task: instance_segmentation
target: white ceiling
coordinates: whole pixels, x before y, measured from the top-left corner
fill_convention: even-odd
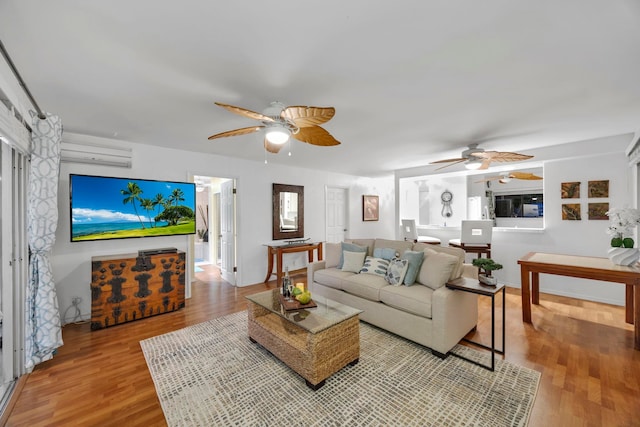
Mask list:
[[[64,131],[263,161],[262,135],[258,134],[207,141],[208,135],[259,123],[214,106],[214,100],[261,112],[273,100],[289,105],[335,106],[337,115],[323,127],[343,143],[337,147],[318,147],[294,141],[290,158],[284,148],[280,154],[267,156],[270,163],[283,163],[366,176],[421,165],[446,157],[456,157],[472,141],[489,150],[525,151],[538,147],[633,132],[640,128],[640,3],[636,0],[584,0],[540,1],[414,0],[387,2],[328,0],[313,3],[299,0],[261,1],[56,0],[4,0],[0,2],[0,38],[41,108],[63,118]]]

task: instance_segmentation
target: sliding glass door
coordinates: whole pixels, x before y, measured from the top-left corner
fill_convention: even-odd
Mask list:
[[[0,401],[0,413],[3,411],[17,379],[24,371],[24,302],[24,291],[27,282],[28,252],[28,244],[26,240],[26,202],[28,169],[29,165],[27,156],[10,145],[0,138],[0,223],[0,274],[2,279],[0,293]]]

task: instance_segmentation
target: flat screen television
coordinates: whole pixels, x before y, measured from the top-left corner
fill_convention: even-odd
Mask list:
[[[196,230],[195,211],[195,183],[70,174],[70,226],[72,242],[98,240],[195,234]]]

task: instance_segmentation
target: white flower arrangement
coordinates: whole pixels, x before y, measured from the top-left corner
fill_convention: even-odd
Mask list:
[[[614,208],[605,213],[609,218],[609,225],[607,231],[608,234],[612,236],[611,243],[611,247],[618,247],[633,248],[634,244],[633,238],[629,237],[624,237],[631,235],[633,229],[640,224],[640,210],[633,208]]]

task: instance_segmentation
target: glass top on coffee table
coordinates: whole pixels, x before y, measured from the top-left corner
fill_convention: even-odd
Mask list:
[[[278,288],[246,296],[248,300],[290,321],[311,333],[317,333],[359,314],[363,310],[356,309],[323,297],[319,295],[312,295],[312,299],[317,305],[317,307],[291,311],[285,311],[279,299],[280,292]]]

